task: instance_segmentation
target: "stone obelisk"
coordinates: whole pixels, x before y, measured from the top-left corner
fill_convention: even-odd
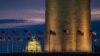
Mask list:
[[[92,51],[91,47],[92,48],[91,38],[89,33],[90,29],[90,15],[89,8],[90,10],[89,5],[89,0],[46,0],[46,32],[45,47],[45,51],[48,52],[78,52],[76,51],[83,52],[90,52]],[[84,34],[82,35],[79,33],[78,32],[79,30],[82,33]],[[64,32],[65,31],[67,32]]]

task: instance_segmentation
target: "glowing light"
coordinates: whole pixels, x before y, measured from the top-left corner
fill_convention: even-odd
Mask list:
[[[31,38],[35,41],[29,41],[27,47],[26,48],[26,52],[33,52],[31,53],[38,52],[42,52],[41,46],[39,42],[37,41],[35,40],[37,39]]]

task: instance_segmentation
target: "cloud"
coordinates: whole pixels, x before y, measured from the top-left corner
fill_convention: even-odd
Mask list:
[[[37,22],[41,23],[39,22],[44,23],[45,21],[45,19],[43,18],[38,18],[32,19],[33,18],[29,19],[23,19],[26,21],[23,21],[28,23],[29,21],[29,23],[32,22]]]
[[[92,9],[91,12],[91,20],[100,20],[100,8],[96,8],[98,9]]]
[[[44,24],[45,23],[45,19],[43,19],[37,18],[39,19],[35,18],[37,19],[26,19],[22,22],[18,23],[6,23],[0,24],[0,28],[14,28],[20,26],[29,25],[33,25]]]
[[[0,24],[0,28],[11,28],[21,26],[27,25],[31,25],[44,24],[45,22],[45,10],[43,9],[33,9],[35,10],[29,9],[26,9],[22,10],[12,10],[0,11],[0,20],[20,20],[18,21],[22,20],[22,22],[13,22],[7,23],[7,22]]]

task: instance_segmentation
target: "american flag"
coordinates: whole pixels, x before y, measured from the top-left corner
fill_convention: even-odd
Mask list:
[[[92,35],[96,36],[97,33],[96,32],[92,32]]]
[[[8,37],[8,41],[10,42],[14,40],[10,37]]]
[[[2,33],[2,35],[7,35],[9,34],[5,31],[1,31]]]
[[[64,33],[69,34],[69,30],[63,30]]]
[[[39,35],[43,35],[44,33],[44,32],[37,29],[36,30],[37,34]]]
[[[26,35],[30,35],[31,33],[31,31],[25,30],[24,31],[25,36]]]
[[[4,40],[1,36],[0,38],[0,42],[4,41]]]
[[[98,34],[94,31],[90,30],[90,34],[94,36],[96,36]]]
[[[18,33],[16,31],[12,31],[13,35],[18,36]]]
[[[56,33],[54,31],[50,30],[50,34],[52,35],[56,35]]]
[[[28,37],[27,40],[30,41],[34,41],[36,39]]]
[[[77,33],[80,35],[84,35],[84,33],[79,30],[77,30]]]
[[[17,40],[20,42],[24,40],[20,37],[17,37]]]

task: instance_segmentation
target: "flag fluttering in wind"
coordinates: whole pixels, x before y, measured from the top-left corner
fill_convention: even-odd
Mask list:
[[[0,42],[4,41],[4,40],[1,36],[0,38]]]
[[[31,38],[30,41],[35,41],[35,38]]]
[[[56,35],[56,33],[51,30],[50,31],[51,36],[52,35]]]
[[[28,41],[34,41],[36,39],[28,37],[28,39],[27,37]]]
[[[6,35],[9,34],[5,31],[1,31],[2,33],[2,35]]]
[[[17,37],[17,40],[20,42],[24,40],[20,37]]]
[[[12,31],[13,35],[18,36],[18,33],[16,31]]]
[[[8,41],[10,42],[14,40],[10,37],[8,37]]]
[[[91,34],[96,36],[97,33],[95,32],[91,32],[93,33]]]
[[[77,30],[77,33],[80,35],[84,35],[84,33],[79,30]]]
[[[91,35],[96,36],[97,34],[97,33],[91,30],[91,32],[90,30]]]
[[[30,31],[26,30],[24,30],[24,34],[26,35],[30,35],[32,33]]]
[[[69,34],[69,30],[63,30],[64,33]]]
[[[37,34],[39,35],[43,35],[45,33],[41,31],[37,29],[36,29]]]

